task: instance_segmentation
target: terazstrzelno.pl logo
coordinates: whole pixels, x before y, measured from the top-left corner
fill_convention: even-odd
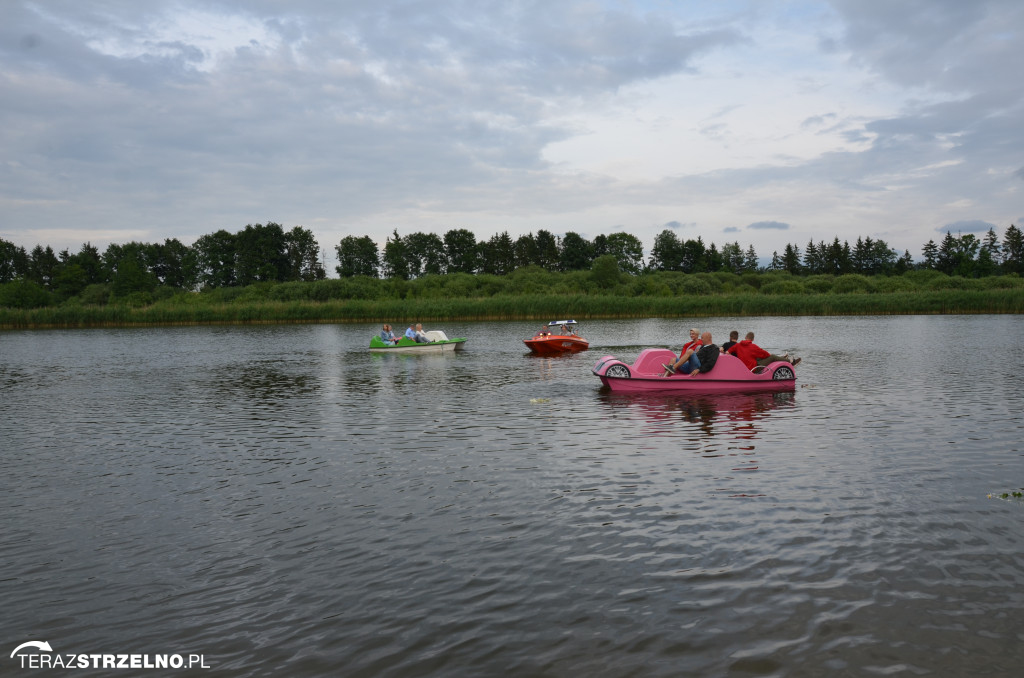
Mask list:
[[[28,641],[15,648],[10,656],[23,669],[135,669],[209,669],[203,654],[128,654],[106,653],[64,653],[54,652],[48,641]]]

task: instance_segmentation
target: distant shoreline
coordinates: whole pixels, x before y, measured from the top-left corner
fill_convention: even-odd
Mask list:
[[[310,323],[498,321],[549,320],[559,315],[580,320],[660,317],[763,316],[818,316],[1024,314],[1024,288],[981,290],[951,290],[878,293],[770,295],[750,294],[682,296],[523,295],[462,299],[407,299],[300,301],[238,300],[233,302],[201,303],[196,295],[173,298],[138,307],[123,305],[88,306],[83,305],[22,309],[0,308],[0,330],[205,325],[241,325]]]

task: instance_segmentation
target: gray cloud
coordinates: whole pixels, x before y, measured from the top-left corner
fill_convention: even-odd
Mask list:
[[[789,224],[775,221],[761,221],[752,223],[747,226],[747,229],[756,230],[787,230],[791,227]]]
[[[986,232],[991,229],[996,230],[997,225],[981,220],[965,220],[951,223],[936,229],[937,232],[946,233],[944,232],[959,233],[981,233]]]
[[[735,233],[740,232],[741,229],[737,227],[725,227],[722,232],[725,233]]]
[[[809,111],[787,124],[846,147],[808,156],[781,152],[779,162],[744,163],[741,140],[751,134],[730,118],[729,139],[733,153],[712,172],[639,181],[551,166],[544,153],[552,144],[581,135],[576,112],[611,108],[644,118],[643,85],[668,76],[683,92],[710,54],[739,46],[760,56],[772,46],[755,44],[744,31],[773,14],[771,8],[742,17],[724,12],[701,24],[665,3],[658,14],[625,5],[539,2],[477,3],[455,0],[422,3],[296,0],[285,7],[275,0],[32,2],[6,2],[0,33],[0,159],[0,237],[74,247],[74,240],[192,238],[214,230],[270,220],[341,233],[443,228],[519,220],[525,227],[598,232],[603,217],[619,229],[645,233],[675,214],[688,213],[695,222],[665,224],[711,237],[727,223],[745,223],[743,214],[785,214],[793,224],[814,224],[815,234],[790,225],[795,238],[872,235],[899,247],[915,247],[928,238],[933,224],[977,217],[1005,228],[1018,205],[1012,191],[1024,177],[1023,82],[1016,74],[1017,39],[1024,26],[1024,5],[1014,1],[830,0],[835,11],[820,43],[834,65],[844,54],[868,90],[886,90],[896,102],[885,117],[867,118],[847,101]],[[722,93],[691,129],[710,153],[722,145],[720,117],[748,107],[737,70],[704,91]],[[774,228],[749,225],[747,237],[769,241]],[[179,18],[193,30],[167,30]],[[220,24],[234,27],[230,37],[215,33]]]
[[[834,113],[829,113],[827,114],[817,115],[806,118],[801,124],[801,127],[805,129],[815,128],[819,128],[832,123],[839,117]]]
[[[481,5],[456,0],[426,4],[295,2],[282,14],[280,3],[139,3],[125,2],[10,4],[0,33],[0,51],[9,77],[0,82],[0,143],[9,162],[0,168],[0,193],[11,219],[41,224],[117,222],[115,205],[133,195],[133,212],[155,233],[197,236],[212,229],[266,219],[362,217],[383,211],[444,203],[449,210],[493,209],[520,194],[542,196],[556,188],[541,154],[546,145],[575,133],[548,120],[553,102],[607,94],[631,83],[689,70],[694,56],[740,41],[739,33],[726,29],[681,33],[664,16],[607,11],[587,4],[524,2]],[[185,10],[243,17],[253,28],[253,35],[220,55],[183,35],[173,41],[157,39],[170,13]],[[113,55],[97,48],[98,43],[134,46],[140,54]],[[99,199],[68,209],[81,190]]]

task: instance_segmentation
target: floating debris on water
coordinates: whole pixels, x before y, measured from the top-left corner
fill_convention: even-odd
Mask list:
[[[1019,501],[1024,500],[1024,488],[1007,492],[997,493],[991,493],[986,496],[990,499],[1015,500]]]
[[[541,404],[550,402],[550,398],[531,398],[530,401],[531,404]]]

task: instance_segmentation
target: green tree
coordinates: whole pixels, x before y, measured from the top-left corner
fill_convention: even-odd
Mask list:
[[[410,278],[409,260],[406,241],[401,237],[395,228],[392,237],[385,242],[382,260],[383,274],[385,278],[395,278],[406,280]]]
[[[536,240],[539,256],[537,264],[549,271],[555,271],[559,269],[561,247],[559,239],[549,231],[542,229],[537,231]]]
[[[1020,229],[1011,223],[1004,234],[1002,245],[1002,264],[1004,272],[1011,273],[1024,274],[1024,238]]]
[[[336,271],[340,277],[345,278],[356,276],[365,276],[377,279],[380,265],[380,258],[377,246],[369,236],[345,236],[335,248],[339,262]]]
[[[953,273],[963,277],[976,277],[977,273],[975,269],[976,265],[976,257],[982,242],[973,234],[961,234],[956,240],[956,263]]]
[[[507,275],[515,269],[515,260],[514,243],[506,230],[491,237],[488,241],[479,243],[478,247],[479,253],[480,271],[485,274],[500,275]]]
[[[289,264],[286,251],[284,230],[279,224],[271,222],[264,225],[260,224],[248,225],[235,236],[236,258],[236,269],[235,276],[238,284],[244,286],[259,282],[282,281],[287,279]]]
[[[197,239],[193,247],[196,253],[197,271],[198,282],[205,287],[217,288],[233,286],[237,284],[235,260],[236,256],[235,236],[226,230],[222,229],[210,234],[204,235]]]
[[[755,272],[759,270],[759,263],[757,255],[753,245],[749,245],[744,254],[743,267],[744,272]]]
[[[664,229],[655,238],[648,263],[648,269],[655,271],[664,271],[677,270],[682,259],[681,244],[675,233],[669,229]]]
[[[168,238],[157,249],[159,261],[159,270],[153,270],[161,284],[169,287],[186,290],[194,290],[198,283],[198,269],[197,256],[194,249],[185,245],[176,238]]]
[[[738,242],[726,243],[722,248],[721,254],[722,258],[722,269],[737,274],[744,272],[745,268],[745,259],[743,251]]]
[[[957,250],[956,239],[952,236],[949,230],[939,246],[936,261],[935,269],[940,271],[948,275],[952,275],[953,271],[957,264],[957,260],[956,256]]]
[[[595,259],[591,267],[590,279],[598,287],[602,289],[610,289],[618,285],[621,279],[621,273],[619,267],[617,258],[611,254],[605,254]]]
[[[0,307],[26,309],[50,306],[54,302],[51,293],[38,283],[22,278],[0,284]]]
[[[639,238],[626,232],[617,232],[609,235],[607,239],[607,253],[615,257],[620,271],[633,275],[639,275],[643,267],[644,262],[643,255],[643,245]]]
[[[52,287],[54,276],[60,263],[52,248],[49,245],[44,248],[40,245],[36,245],[31,252],[29,257],[27,277],[30,280],[48,289]]]
[[[806,272],[811,275],[819,274],[823,272],[824,266],[822,254],[819,250],[818,246],[814,243],[812,238],[808,243],[805,249],[803,259],[803,266]]]
[[[799,247],[792,244],[787,244],[782,255],[782,268],[793,275],[797,275],[801,273],[801,255]]]
[[[998,237],[994,229],[990,228],[986,234],[981,246],[981,250],[988,252],[989,259],[997,265],[1002,263],[1002,249],[999,243]]]
[[[520,236],[514,241],[513,249],[516,269],[534,265],[540,266],[540,251],[532,232]]]
[[[706,259],[707,271],[712,272],[725,270],[725,262],[722,254],[718,249],[715,243],[711,243],[707,250]]]
[[[974,274],[978,277],[986,277],[994,275],[998,272],[998,263],[992,259],[991,250],[983,247],[979,250],[977,258],[974,263]]]
[[[157,277],[145,269],[144,265],[138,258],[131,256],[126,256],[118,262],[116,273],[112,276],[111,287],[112,292],[115,297],[122,298],[137,292],[152,292],[158,284]]]
[[[26,277],[29,269],[29,258],[24,248],[17,246],[13,243],[0,238],[0,284],[12,281],[16,279],[21,279]]]
[[[904,255],[898,259],[894,266],[893,271],[896,275],[900,275],[914,269],[915,265],[912,257],[908,250],[905,250]]]
[[[69,256],[65,262],[65,265],[77,265],[83,270],[86,285],[101,283],[106,282],[107,278],[103,263],[102,257],[97,248],[89,243],[84,243],[78,253]]]
[[[140,242],[133,241],[123,244],[111,243],[101,256],[104,279],[112,281],[122,267],[129,261],[134,262],[139,269],[148,272],[150,256],[149,252],[150,246]]]
[[[586,270],[590,268],[593,262],[592,249],[592,244],[587,240],[578,234],[570,231],[562,237],[559,264],[560,270],[565,271]]]
[[[701,237],[698,236],[697,240],[687,239],[680,242],[678,270],[688,273],[704,272],[707,270],[706,259],[706,249]]]
[[[922,248],[923,261],[920,266],[923,268],[933,270],[937,269],[939,254],[939,248],[931,238]]]
[[[299,226],[295,226],[284,234],[284,253],[287,264],[284,280],[291,281],[314,281],[326,278],[326,274],[321,257],[321,249],[313,233],[309,230]]]
[[[454,229],[446,232],[443,238],[447,263],[446,273],[476,273],[478,266],[478,250],[475,235],[467,229]]]
[[[79,263],[69,262],[59,266],[53,280],[53,291],[59,300],[64,300],[78,295],[89,285],[87,272]]]
[[[416,232],[405,237],[406,253],[408,261],[410,276],[414,278],[424,275],[438,275],[443,273],[446,267],[446,258],[444,244],[440,237],[433,233],[426,233]]]

